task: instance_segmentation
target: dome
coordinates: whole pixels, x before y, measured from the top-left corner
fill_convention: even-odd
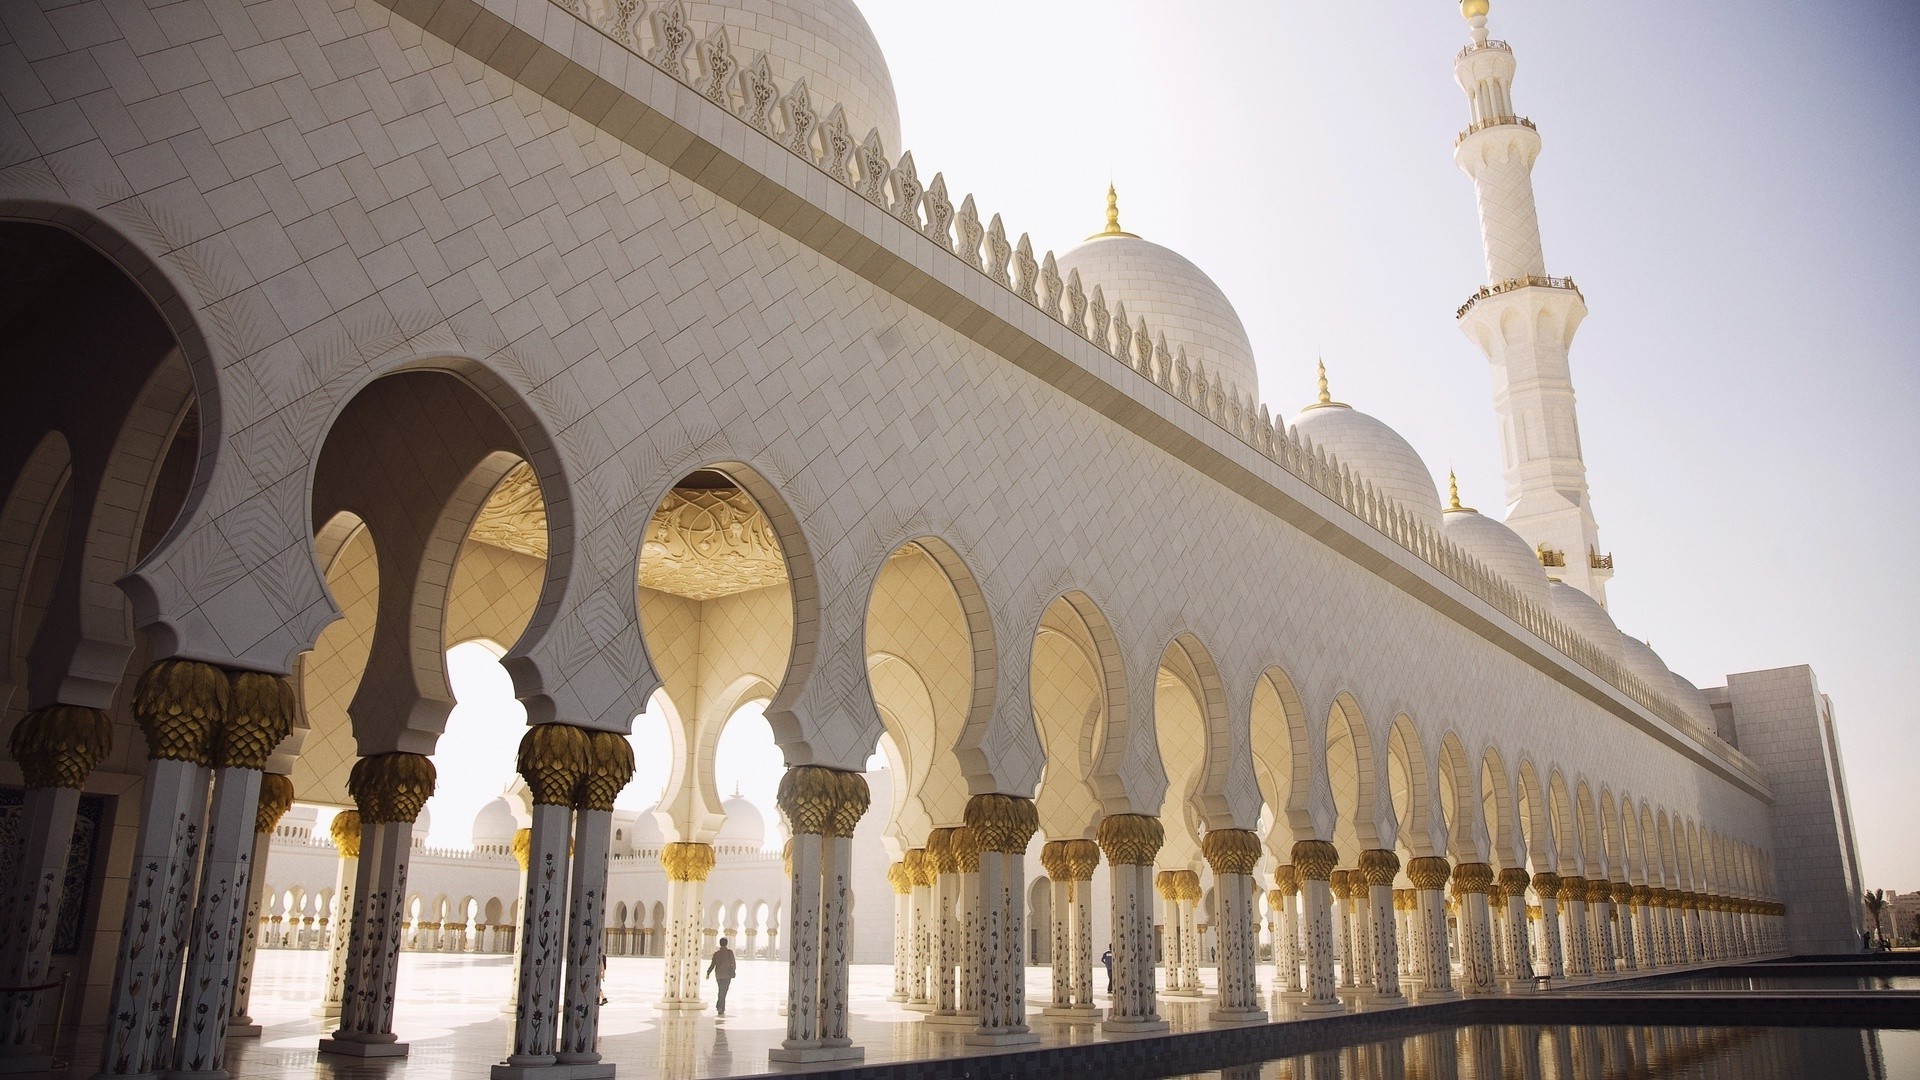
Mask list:
[[[1217,373],[1225,386],[1239,398],[1259,400],[1258,382],[1252,347],[1237,312],[1219,287],[1193,263],[1170,249],[1119,230],[1115,200],[1110,189],[1108,228],[1056,260],[1062,279],[1077,269],[1087,295],[1098,285],[1110,312],[1123,302],[1132,326],[1144,317],[1154,336],[1165,335],[1169,350],[1176,355],[1184,347],[1190,364],[1203,363],[1210,378]]]
[[[1476,510],[1459,504],[1456,488],[1441,522],[1443,535],[1480,562],[1527,599],[1545,608],[1550,607],[1549,580],[1533,549],[1504,523],[1482,515]]]
[[[519,825],[509,801],[503,796],[486,803],[476,815],[472,826],[471,843],[474,848],[509,848]]]
[[[1292,428],[1316,447],[1323,447],[1358,476],[1372,483],[1375,489],[1398,502],[1420,520],[1437,529],[1442,527],[1441,503],[1430,471],[1409,443],[1385,423],[1330,398],[1323,364],[1320,373],[1320,400],[1302,410],[1293,420]]]
[[[823,121],[837,104],[845,108],[848,129],[856,141],[863,140],[870,129],[878,128],[889,162],[897,161],[903,150],[899,111],[887,63],[872,30],[852,0],[755,0],[753,4],[694,2],[686,7],[696,42],[705,40],[717,26],[723,26],[733,55],[744,70],[758,53],[765,53],[779,91],[784,94],[800,79],[806,79],[809,97]],[[698,72],[697,47],[686,49],[687,71]]]
[[[1673,675],[1658,655],[1646,643],[1629,635],[1621,634],[1622,658],[1628,668],[1657,694],[1671,696]]]
[[[424,844],[431,828],[431,815],[429,810],[423,807],[411,827],[411,837],[414,844],[419,845]]]
[[[1605,654],[1623,660],[1623,637],[1609,615],[1594,599],[1575,587],[1556,580],[1550,584],[1551,612]]]
[[[722,802],[724,821],[715,838],[715,845],[748,847],[757,850],[764,846],[765,830],[763,815],[753,804],[737,793]]]
[[[1705,693],[1684,677],[1676,673],[1670,673],[1671,695],[1683,712],[1708,732],[1717,732],[1718,723]]]
[[[614,846],[617,851],[630,853],[665,844],[664,833],[654,816],[657,805],[642,811],[636,811],[616,808],[613,814],[613,823],[616,833]]]

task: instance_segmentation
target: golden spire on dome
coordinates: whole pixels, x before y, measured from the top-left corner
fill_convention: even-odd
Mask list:
[[[1317,399],[1314,403],[1307,406],[1308,410],[1326,407],[1349,408],[1345,403],[1338,402],[1332,399],[1324,359],[1320,358],[1317,365]]]
[[[1117,237],[1138,238],[1136,234],[1121,230],[1116,190],[1111,183],[1107,195],[1106,224],[1103,230],[1088,237],[1089,240],[1098,239],[1105,237]]]
[[[1445,509],[1449,512],[1457,511],[1468,512],[1475,512],[1474,508],[1465,506],[1461,503],[1456,474],[1450,468],[1449,473],[1449,506]]]

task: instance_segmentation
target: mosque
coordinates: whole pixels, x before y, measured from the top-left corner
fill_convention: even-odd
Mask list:
[[[1488,269],[1456,320],[1488,358],[1505,462],[1505,508],[1469,509],[1391,427],[1320,386],[1301,408],[1269,404],[1235,306],[1192,261],[1124,228],[1111,190],[1104,229],[1057,255],[1035,237],[1086,225],[1006,222],[904,149],[886,58],[851,0],[355,0],[105,5],[38,2],[9,11],[0,222],[9,385],[0,437],[0,619],[8,843],[0,903],[0,1072],[45,1070],[50,971],[74,972],[68,1021],[98,1034],[100,1076],[221,1075],[260,947],[332,950],[319,1053],[348,1059],[405,1055],[403,949],[514,951],[512,1051],[494,1076],[613,1076],[596,1047],[602,953],[662,955],[661,1009],[702,1009],[698,959],[720,929],[787,964],[784,1063],[859,1059],[846,1019],[849,964],[891,962],[896,999],[986,1046],[1019,1044],[1050,1022],[1155,1032],[1163,996],[1209,998],[1214,1023],[1263,1023],[1277,999],[1304,1013],[1488,994],[1615,972],[1857,947],[1861,890],[1833,707],[1806,666],[1731,674],[1696,687],[1608,613],[1613,557],[1600,541],[1581,454],[1570,361],[1585,297],[1544,258],[1530,175],[1542,136],[1511,97],[1515,50],[1488,34],[1488,0],[1463,0],[1469,35],[1452,66],[1470,108],[1453,153],[1476,192]],[[529,724],[493,749],[520,780],[475,823],[473,852],[420,844],[450,706],[446,651],[468,641],[497,647]],[[756,702],[785,759],[776,823],[723,796],[712,770],[720,730]],[[651,813],[613,809],[635,766],[629,725],[655,707],[672,776]],[[1115,990],[1096,999],[1091,970],[1110,940]],[[1051,967],[1051,1001],[1026,1001],[1025,969]]]

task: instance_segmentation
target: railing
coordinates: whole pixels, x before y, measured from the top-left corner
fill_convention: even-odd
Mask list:
[[[1456,56],[1456,60],[1465,58],[1477,52],[1488,50],[1495,50],[1511,53],[1512,49],[1507,41],[1495,39],[1479,43],[1470,43],[1461,49]]]
[[[1456,319],[1462,319],[1480,300],[1524,288],[1538,287],[1567,290],[1583,297],[1572,278],[1534,275],[1525,275],[1484,286],[1473,294],[1456,311]]]
[[[1456,138],[1456,146],[1475,133],[1498,126],[1519,126],[1531,130],[1537,130],[1536,125],[1528,117],[1513,115],[1505,115],[1486,118],[1473,122]]]
[[[647,61],[886,212],[929,241],[1023,300],[1307,484],[1642,707],[1705,744],[1710,733],[1615,659],[1508,583],[1304,436],[1272,418],[1268,407],[1225,387],[1217,371],[1209,375],[1201,358],[1189,360],[1184,347],[1173,348],[1141,318],[1130,322],[1123,301],[1109,309],[1101,287],[1085,293],[1076,270],[1062,280],[1051,250],[1037,260],[1027,234],[1011,243],[998,213],[983,227],[971,194],[956,209],[941,172],[923,184],[910,151],[892,163],[876,129],[856,139],[838,105],[812,103],[803,82],[783,90],[775,84],[764,56],[742,63],[720,27],[696,43],[683,0],[667,0],[648,11],[644,0],[549,0],[622,47]],[[1528,277],[1485,287],[1458,310],[1459,318],[1482,297],[1533,285],[1578,291],[1570,278]],[[1500,117],[1474,126],[1467,133],[1502,122],[1534,127],[1524,117]],[[643,26],[651,26],[648,49],[641,39]]]

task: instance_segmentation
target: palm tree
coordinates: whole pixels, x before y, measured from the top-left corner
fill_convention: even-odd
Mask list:
[[[1877,889],[1865,894],[1864,898],[1865,906],[1874,919],[1875,939],[1879,940],[1882,936],[1881,929],[1883,913],[1886,903],[1883,889]]]

